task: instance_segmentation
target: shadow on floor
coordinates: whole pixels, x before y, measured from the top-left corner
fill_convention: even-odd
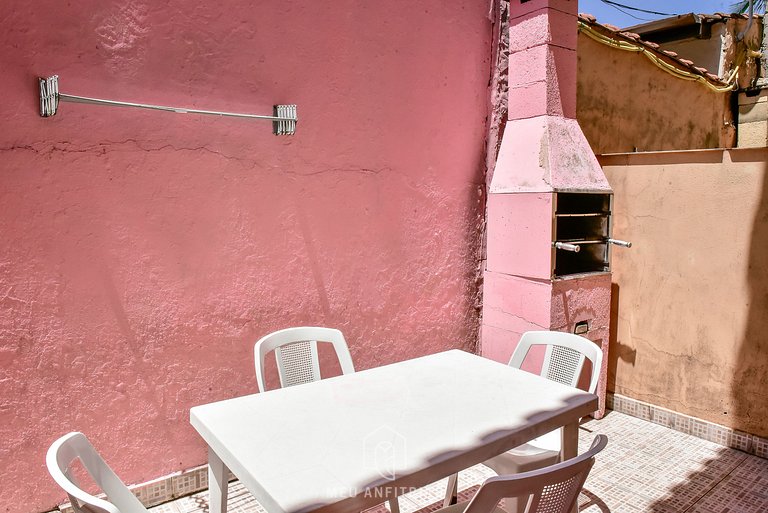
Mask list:
[[[680,482],[668,488],[664,496],[652,502],[646,511],[654,513],[756,513],[768,511],[768,494],[765,487],[768,482],[768,461],[733,449],[721,448],[714,457],[704,460],[696,471],[687,473],[679,477]]]

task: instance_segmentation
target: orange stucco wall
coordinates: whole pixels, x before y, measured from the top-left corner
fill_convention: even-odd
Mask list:
[[[656,153],[600,157],[614,192],[614,235],[633,242],[632,249],[613,252],[613,290],[614,314],[609,362],[609,388],[620,394],[761,436],[768,434],[768,315],[768,149]]]
[[[578,39],[577,118],[594,151],[598,154],[622,152],[714,148],[726,148],[734,146],[734,134],[728,94],[715,92],[700,84],[673,77],[656,66],[639,53],[618,50],[599,43],[580,33]]]

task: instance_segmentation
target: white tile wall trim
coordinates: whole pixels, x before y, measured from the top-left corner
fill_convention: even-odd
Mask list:
[[[203,465],[157,478],[147,482],[129,486],[134,495],[148,508],[185,496],[208,489],[208,465]],[[64,503],[59,508],[60,513],[75,513],[69,503]],[[230,473],[229,481],[235,477]]]
[[[608,392],[607,397],[607,407],[612,410],[673,429],[677,431],[732,448],[763,458],[768,458],[768,439],[683,414],[621,395]]]

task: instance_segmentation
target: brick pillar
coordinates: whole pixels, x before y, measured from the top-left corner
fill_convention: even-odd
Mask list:
[[[610,193],[611,189],[576,120],[576,74],[577,2],[573,0],[511,0],[509,30],[509,87],[508,118],[494,172],[489,187],[487,218],[487,258],[484,276],[483,320],[480,341],[481,355],[507,363],[523,332],[531,330],[559,330],[572,332],[576,322],[590,320],[590,338],[603,346],[607,361],[608,330],[610,313],[610,274],[598,273],[580,280],[553,280],[555,199],[557,191]],[[541,365],[542,353],[532,355],[528,369],[534,371]],[[601,404],[604,408],[605,377],[603,378]]]

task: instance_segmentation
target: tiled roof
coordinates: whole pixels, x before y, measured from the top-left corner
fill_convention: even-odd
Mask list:
[[[578,15],[579,21],[584,23],[597,32],[614,39],[627,42],[644,47],[668,63],[694,74],[700,75],[714,85],[719,86],[728,85],[719,77],[705,68],[697,66],[692,61],[679,57],[676,52],[661,49],[659,45],[653,42],[643,40],[640,35],[630,32],[624,32],[618,27],[608,24],[602,24],[597,21],[595,16],[583,13]],[[703,20],[715,22],[731,18],[747,19],[748,15],[715,13],[711,15],[700,15]],[[762,15],[753,15],[758,18]]]
[[[747,19],[749,18],[748,14],[732,13],[716,13],[712,14],[701,14],[697,15],[704,21],[714,22],[721,21],[729,19]],[[761,14],[753,13],[753,17],[758,19],[763,17]]]

